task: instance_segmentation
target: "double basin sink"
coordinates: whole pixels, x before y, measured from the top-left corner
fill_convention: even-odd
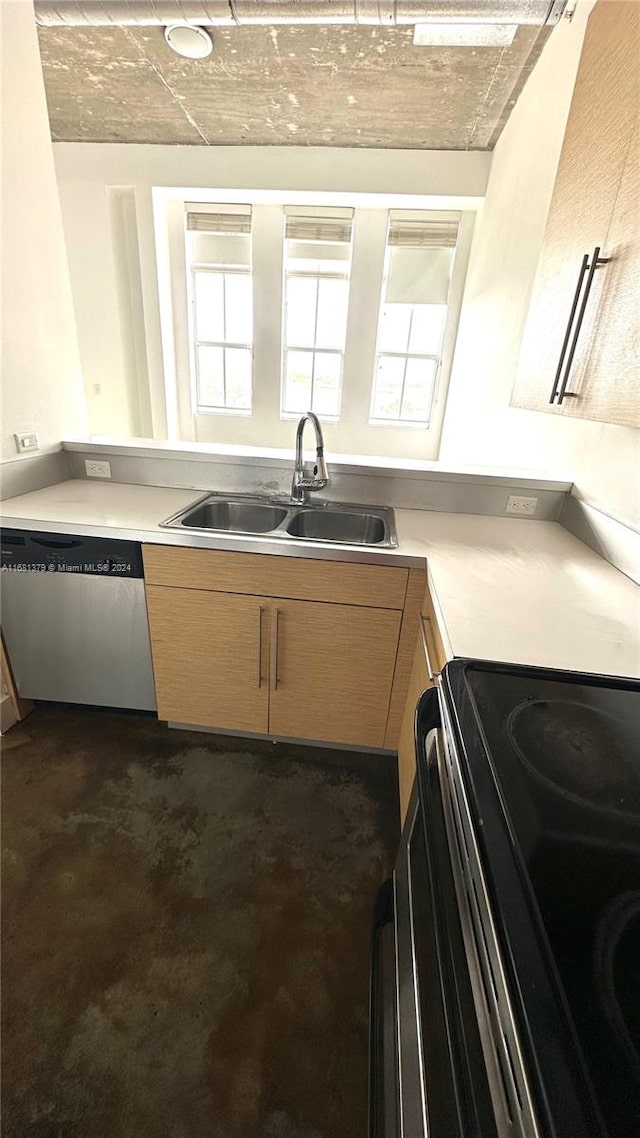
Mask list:
[[[254,496],[211,493],[191,504],[161,523],[164,527],[201,531],[257,535],[277,539],[312,541],[388,548],[397,546],[393,509],[347,504],[317,502],[301,505]]]

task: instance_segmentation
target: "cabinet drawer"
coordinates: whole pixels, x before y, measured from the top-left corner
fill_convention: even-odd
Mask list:
[[[393,609],[403,609],[408,576],[407,568],[369,565],[304,558],[153,545],[143,545],[143,555],[146,583],[181,588],[227,592]]]

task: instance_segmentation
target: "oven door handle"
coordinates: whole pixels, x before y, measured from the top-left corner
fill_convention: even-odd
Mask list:
[[[416,755],[417,759],[424,744],[424,740],[431,730],[442,727],[440,707],[437,688],[433,686],[426,689],[421,696],[416,706],[414,722],[414,736]]]

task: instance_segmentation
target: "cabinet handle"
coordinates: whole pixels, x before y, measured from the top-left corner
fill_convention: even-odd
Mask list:
[[[558,396],[558,405],[562,404],[563,400],[568,397],[577,397],[578,392],[570,392],[566,390],[577,345],[596,269],[609,262],[610,258],[599,257],[601,247],[595,247],[590,264],[586,283],[570,349],[568,355],[564,374]]]
[[[429,653],[427,626],[430,622],[428,617],[426,617],[422,614],[420,614],[421,628],[422,634],[423,646],[429,679],[433,682],[440,674],[440,672],[435,670],[432,665]]]
[[[553,404],[556,397],[572,327],[579,300],[583,279],[588,267],[588,263],[589,259],[588,254],[584,254],[581,265],[574,297],[566,329],[555,376],[549,403]]]
[[[261,688],[262,680],[262,632],[264,607],[259,605],[258,612],[258,638],[257,661],[257,684],[258,688]]]
[[[274,633],[274,690],[278,690],[279,682],[279,631],[280,611],[277,607],[275,610]]]

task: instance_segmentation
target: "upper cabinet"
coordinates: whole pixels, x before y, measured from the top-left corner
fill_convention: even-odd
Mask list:
[[[635,0],[599,0],[589,19],[565,135],[511,401],[513,406],[640,427],[640,360],[638,339],[640,322],[640,177],[638,151],[640,68],[640,4]]]

